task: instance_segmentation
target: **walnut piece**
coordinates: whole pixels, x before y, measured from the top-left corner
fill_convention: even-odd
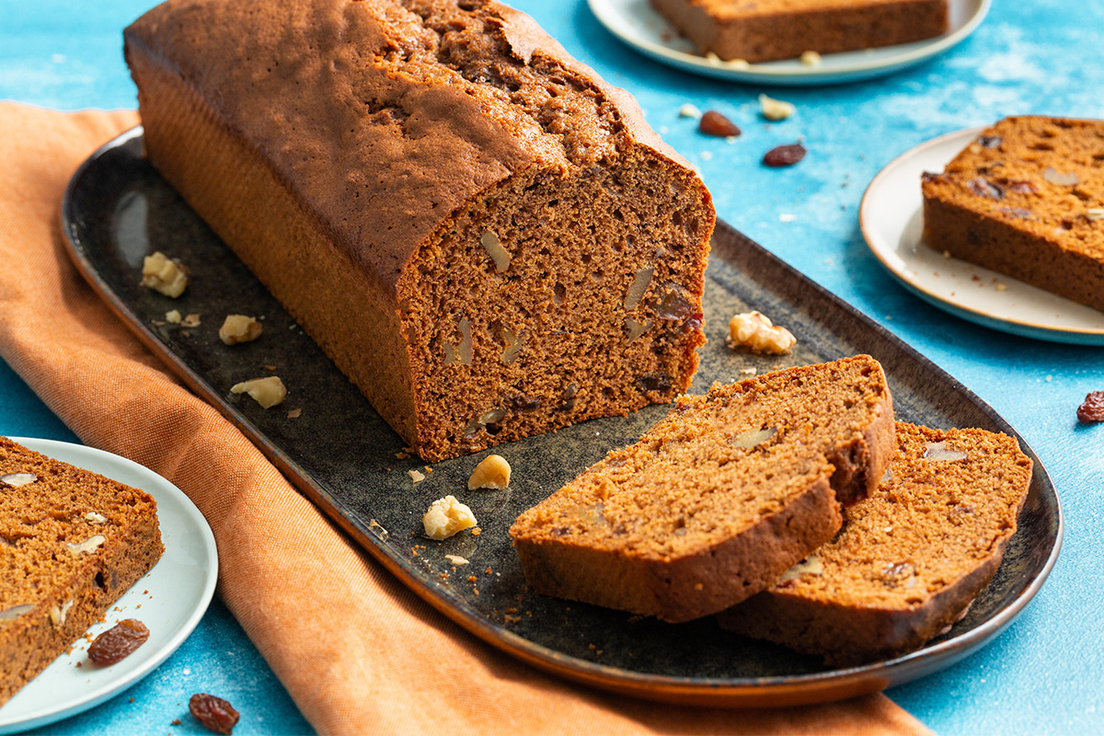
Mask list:
[[[823,563],[816,554],[811,554],[801,562],[795,565],[782,574],[777,582],[784,582],[795,579],[803,575],[809,574],[818,576],[823,575],[824,569]]]
[[[788,118],[796,112],[796,107],[791,103],[769,97],[765,94],[760,94],[759,99],[761,115],[765,118],[772,121],[780,121]]]
[[[166,322],[173,324],[180,324],[183,318],[179,310],[175,309],[166,312],[165,317]]]
[[[287,395],[287,391],[281,379],[277,375],[261,378],[253,379],[236,384],[231,389],[231,393],[236,394],[246,393],[259,403],[263,408],[267,409],[282,402]]]
[[[800,63],[805,66],[812,68],[820,66],[822,59],[821,55],[817,51],[809,50],[802,53],[800,57]]]
[[[474,490],[483,488],[496,489],[504,489],[509,485],[511,474],[511,467],[505,458],[496,454],[488,456],[476,466],[468,482],[468,490]]]
[[[967,459],[967,454],[964,452],[948,449],[945,441],[926,443],[925,451],[922,458],[933,461],[952,462],[959,461]]]
[[[491,231],[487,231],[481,237],[480,241],[482,245],[494,262],[496,271],[499,273],[505,272],[509,267],[512,256],[504,247],[495,233]]]
[[[83,518],[90,523],[95,524],[101,524],[107,521],[106,517],[98,513],[90,511],[84,514]]]
[[[0,610],[0,621],[14,620],[34,610],[35,606],[32,604],[19,604],[4,610]]]
[[[232,314],[227,316],[219,330],[219,338],[226,346],[256,340],[262,333],[262,324],[252,317],[238,314]]]
[[[58,606],[51,607],[49,613],[51,621],[55,628],[61,628],[65,623],[68,611],[74,604],[74,600],[71,599]]]
[[[174,298],[179,297],[186,288],[188,281],[186,270],[182,266],[158,251],[144,258],[141,284],[162,294]]]
[[[433,502],[423,518],[423,524],[426,536],[437,541],[448,538],[461,531],[476,526],[477,520],[469,507],[461,503],[453,495],[448,495]]]
[[[35,482],[39,479],[35,474],[27,472],[18,472],[2,475],[0,475],[0,481],[14,487],[18,487],[30,484]]]
[[[90,537],[82,543],[77,544],[67,543],[66,546],[69,552],[75,556],[82,554],[90,554],[99,548],[106,540],[103,535],[96,534]]]
[[[731,343],[735,346],[747,347],[753,351],[780,354],[788,353],[796,343],[796,338],[786,328],[774,325],[769,318],[757,311],[746,313],[736,314],[729,323]]]

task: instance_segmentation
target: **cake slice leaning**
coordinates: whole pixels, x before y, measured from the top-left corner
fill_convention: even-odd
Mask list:
[[[860,356],[824,364],[786,369],[725,386],[716,385],[704,396],[682,396],[670,414],[632,446],[614,451],[537,506],[520,515],[510,530],[528,584],[537,592],[680,622],[718,612],[769,586],[779,575],[833,536],[842,524],[837,496],[850,502],[863,497],[878,484],[892,453],[894,424],[891,399],[883,370],[872,357]]]
[[[1030,486],[1032,463],[1012,437],[976,429],[940,431],[898,422],[896,432],[898,448],[885,479],[873,497],[844,510],[844,527],[840,534],[764,592],[717,617],[724,628],[824,657],[831,664],[845,665],[894,656],[918,648],[957,621],[996,572],[1008,541],[1016,531],[1018,515]]]
[[[0,437],[0,704],[5,702],[80,637],[132,585],[153,567],[163,552],[155,502],[147,493],[32,451],[8,439]]]

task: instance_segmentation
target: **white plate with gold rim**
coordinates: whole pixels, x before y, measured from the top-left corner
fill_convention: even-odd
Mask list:
[[[105,621],[89,627],[88,638],[78,640],[69,652],[60,656],[0,708],[0,734],[20,731],[52,723],[89,709],[116,695],[152,672],[182,644],[204,615],[214,593],[218,568],[215,540],[205,518],[183,492],[154,472],[123,457],[82,445],[43,439],[11,438],[27,448],[146,491],[156,500],[164,553],[152,570],[140,579],[108,610]],[[150,630],[149,640],[130,656],[109,667],[90,666],[86,651],[91,638],[126,618],[140,619]]]
[[[860,206],[860,227],[868,246],[885,267],[911,291],[936,306],[967,320],[1006,332],[1050,341],[1077,344],[1104,345],[1104,313],[1055,295],[994,271],[951,257],[923,242],[921,176],[924,171],[942,172],[946,164],[985,128],[980,127],[953,132],[922,143],[888,163],[868,186]]]
[[[950,29],[944,35],[912,43],[858,51],[822,55],[819,65],[809,66],[796,59],[744,65],[736,65],[703,57],[689,40],[683,37],[645,0],[587,0],[590,8],[601,24],[623,42],[658,61],[690,72],[736,82],[794,86],[810,86],[858,81],[892,73],[923,62],[953,47],[968,37],[983,21],[991,5],[991,0],[949,0]]]

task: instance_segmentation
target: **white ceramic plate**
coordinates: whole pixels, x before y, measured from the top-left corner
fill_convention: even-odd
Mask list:
[[[218,570],[215,540],[203,516],[182,491],[152,471],[125,458],[85,446],[43,439],[11,438],[33,450],[146,491],[156,500],[164,553],[154,568],[131,587],[108,611],[105,622],[93,625],[88,631],[93,636],[126,618],[138,618],[149,628],[151,638],[134,653],[114,666],[100,668],[87,665],[87,639],[78,640],[71,653],[62,655],[0,708],[0,733],[12,733],[51,723],[90,709],[137,682],[152,671],[174,652],[200,621],[214,593]]]
[[[692,43],[681,35],[644,0],[588,0],[591,10],[602,24],[622,41],[654,59],[690,72],[737,82],[798,86],[851,82],[888,74],[922,62],[950,48],[963,40],[978,27],[988,12],[992,0],[950,0],[950,30],[942,36],[913,43],[867,50],[824,55],[820,64],[814,67],[806,66],[796,59],[755,64],[739,68],[717,61],[711,61],[699,54]]]
[[[1007,332],[1058,342],[1104,345],[1104,313],[1057,296],[1012,278],[958,259],[945,257],[922,242],[922,211],[921,174],[925,171],[938,172],[984,128],[974,128],[944,135],[917,146],[889,163],[873,180],[866,190],[860,206],[860,226],[869,247],[886,268],[913,292],[935,305],[962,318]]]

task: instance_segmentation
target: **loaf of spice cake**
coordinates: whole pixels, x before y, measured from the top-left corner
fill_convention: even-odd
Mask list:
[[[701,300],[706,259],[715,216],[710,195],[692,169],[647,126],[635,101],[572,58],[527,16],[490,0],[169,0],[125,29],[125,53],[138,89],[146,150],[152,163],[265,284],[401,436],[427,461],[441,460],[599,416],[620,415],[685,392],[697,367],[696,348],[704,343]]]
[[[922,182],[924,223],[923,238],[930,247],[1018,279],[1104,312],[1104,121],[1024,116],[1006,118],[977,136],[939,173],[924,173]]]
[[[936,430],[898,422],[896,430],[897,449],[885,478],[873,496],[843,510],[843,531],[765,591],[718,616],[722,627],[823,657],[832,665],[847,665],[899,655],[918,648],[956,622],[997,571],[1029,489],[1033,465],[1012,437],[977,429]]]
[[[6,701],[87,631],[130,586],[151,569],[163,553],[155,502],[147,493],[32,451],[8,439],[0,437],[0,704]]]
[[[809,50],[824,54],[903,44],[939,36],[948,30],[948,0],[651,0],[651,4],[704,53],[711,53],[726,61],[738,59],[753,63],[796,58]]]
[[[880,365],[867,355],[827,363],[772,372],[731,385],[716,385],[705,395],[680,397],[671,413],[631,447],[616,450],[533,508],[521,514],[509,530],[528,584],[537,592],[682,622],[720,611],[770,586],[781,574],[833,537],[841,526],[840,501],[855,502],[875,489],[892,455],[894,422],[891,397]]]

